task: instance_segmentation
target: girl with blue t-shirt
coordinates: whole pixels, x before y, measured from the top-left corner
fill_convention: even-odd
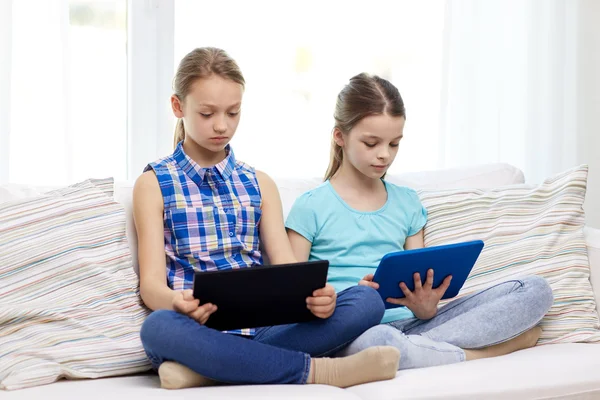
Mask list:
[[[369,328],[379,323],[384,311],[383,302],[373,288],[356,286],[337,293],[329,284],[306,299],[307,308],[318,318],[312,322],[223,332],[204,326],[212,314],[219,311],[218,304],[199,304],[192,291],[194,272],[248,268],[263,264],[260,241],[273,265],[296,262],[284,228],[281,201],[275,184],[268,176],[237,160],[229,143],[236,131],[240,117],[244,79],[236,63],[222,49],[200,48],[189,53],[180,63],[174,82],[174,94],[171,99],[173,113],[178,119],[174,153],[150,164],[136,182],[133,195],[135,225],[137,230],[141,296],[147,307],[153,310],[141,328],[142,344],[154,368],[158,370],[162,387],[171,389],[214,384],[218,382],[240,384],[326,384],[341,387],[394,378],[400,353],[392,346],[384,346],[344,358],[325,358],[348,344]]]
[[[378,288],[378,284],[372,281],[374,272],[383,256],[387,253],[424,247],[423,229],[427,220],[427,213],[414,190],[389,183],[383,179],[397,153],[406,118],[404,104],[397,88],[385,79],[363,73],[353,77],[338,96],[335,111],[331,161],[323,184],[299,197],[294,204],[286,221],[288,236],[298,260],[330,260],[328,281],[338,292],[357,285]],[[414,277],[415,289],[411,292],[403,282],[399,285],[406,297],[386,301],[405,306],[386,310],[380,325],[371,328],[338,354],[343,355],[353,354],[375,345],[393,345],[401,352],[400,369],[439,365],[505,354],[535,345],[541,333],[538,323],[553,304],[552,290],[543,278],[535,276],[507,281],[466,297],[455,300],[438,309],[438,304],[452,279],[448,276],[438,288],[432,288],[434,270],[429,270],[424,283],[418,273]]]

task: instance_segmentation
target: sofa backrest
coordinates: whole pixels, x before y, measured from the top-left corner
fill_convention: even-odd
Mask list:
[[[471,167],[388,175],[387,180],[398,185],[407,186],[415,189],[424,188],[449,189],[470,187],[487,188],[524,183],[524,177],[522,171],[515,167],[504,163],[488,164]],[[138,272],[137,253],[137,237],[133,221],[132,208],[132,196],[133,182],[116,182],[115,187],[115,199],[124,206],[127,217],[127,235],[133,258],[135,271]],[[284,179],[274,178],[279,190],[283,205],[284,219],[287,215],[296,198],[303,193],[321,184],[322,180],[318,178],[310,179]]]

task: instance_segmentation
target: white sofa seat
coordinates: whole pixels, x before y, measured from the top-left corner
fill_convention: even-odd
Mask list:
[[[322,385],[269,385],[216,387],[175,391],[159,389],[158,377],[154,375],[143,375],[79,381],[62,381],[51,385],[0,394],[1,398],[7,400],[68,399],[105,400],[110,393],[110,400],[124,399],[188,399],[192,400],[243,399],[269,400],[273,399],[322,400],[393,400],[408,399],[431,400],[478,399],[492,400],[507,399],[547,399],[551,398],[590,399],[600,398],[600,346],[593,344],[562,344],[541,346],[505,356],[437,367],[400,371],[394,380],[352,387],[345,390]]]
[[[358,386],[346,389],[364,399],[385,400],[413,399],[426,400],[481,399],[489,400],[503,399],[535,399],[560,398],[584,398],[595,399],[600,398],[600,344],[572,344],[545,345],[499,357],[429,368],[400,371],[394,380]]]
[[[278,400],[282,399],[301,400],[362,400],[359,396],[346,390],[324,385],[266,385],[244,386],[230,386],[198,388],[179,390],[166,390],[160,388],[158,377],[154,375],[140,375],[91,380],[71,381],[62,381],[49,385],[0,394],[2,400],[116,400],[158,399],[221,400]]]

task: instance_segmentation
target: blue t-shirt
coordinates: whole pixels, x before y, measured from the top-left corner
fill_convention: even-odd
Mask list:
[[[374,273],[381,259],[385,254],[403,250],[406,238],[419,232],[426,223],[427,211],[422,205],[416,192],[410,188],[398,186],[384,181],[387,192],[387,201],[380,209],[372,212],[363,212],[353,209],[339,196],[330,183],[326,181],[318,187],[301,195],[295,202],[286,220],[286,227],[298,233],[312,243],[309,260],[329,260],[330,264],[328,277],[328,281],[338,292],[355,285],[367,274]],[[382,323],[413,317],[413,313],[405,306],[385,311]]]

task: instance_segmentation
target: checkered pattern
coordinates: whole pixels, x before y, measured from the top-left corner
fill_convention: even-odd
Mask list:
[[[194,270],[209,271],[250,267],[262,264],[262,258],[259,248],[259,223],[261,216],[261,197],[257,179],[254,169],[242,162],[236,161],[232,149],[227,146],[227,156],[221,163],[209,168],[202,168],[185,154],[180,142],[173,154],[148,165],[144,171],[152,169],[156,174],[164,200],[164,223],[165,251],[167,259],[167,283],[174,290],[192,289]],[[252,330],[241,330],[234,333],[253,334]]]

